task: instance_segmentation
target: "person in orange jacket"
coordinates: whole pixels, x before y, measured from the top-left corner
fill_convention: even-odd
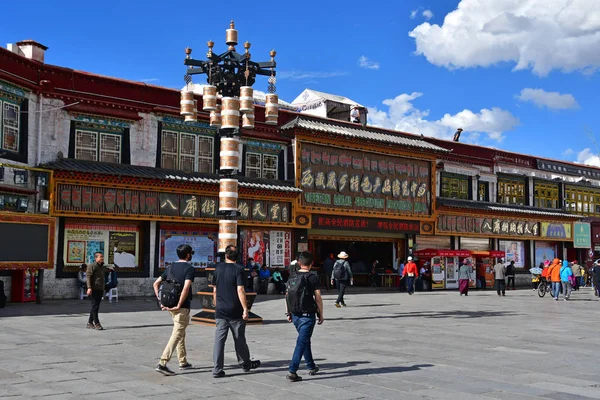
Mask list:
[[[414,293],[414,282],[418,275],[418,270],[417,266],[413,261],[412,257],[409,256],[403,272],[403,278],[406,277],[407,281],[407,291],[410,296]]]
[[[561,263],[559,259],[555,258],[550,266],[548,270],[548,277],[550,278],[552,287],[552,297],[557,301],[560,293],[561,280],[560,275]]]

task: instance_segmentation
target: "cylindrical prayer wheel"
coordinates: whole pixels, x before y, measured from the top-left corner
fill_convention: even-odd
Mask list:
[[[219,211],[237,211],[238,207],[238,183],[237,179],[220,179],[219,202]]]
[[[197,120],[197,100],[193,100],[194,105],[193,112],[191,115],[185,115],[184,121],[187,122],[196,122]]]
[[[239,101],[237,98],[229,97],[222,97],[222,107],[221,114],[222,124],[222,128],[239,128],[239,114],[240,116],[239,107]]]
[[[245,128],[254,128],[255,126],[255,118],[254,114],[246,113],[244,113],[242,119],[242,127]]]
[[[265,115],[265,123],[271,125],[276,125],[278,118],[278,94],[266,94]]]
[[[251,112],[254,110],[253,97],[253,88],[249,86],[241,86],[240,89],[240,112]]]
[[[239,139],[235,138],[228,138],[222,137],[220,145],[220,170],[237,170],[239,167],[240,154],[239,151]]]
[[[237,220],[219,220],[218,248],[218,252],[224,252],[228,245],[232,245],[237,246]]]
[[[220,128],[222,124],[221,119],[221,114],[220,105],[217,105],[217,109],[210,112],[210,126],[217,128]]]
[[[230,29],[226,29],[226,44],[228,45],[232,45],[234,46],[238,44],[238,32],[234,27],[234,23],[232,20],[230,24]]]
[[[217,97],[216,86],[211,85],[203,86],[203,111],[211,111],[216,110],[217,106]]]
[[[194,95],[193,91],[187,91],[185,90],[181,92],[181,99],[180,103],[181,109],[180,114],[185,116],[188,115],[192,115],[194,112]]]
[[[236,238],[221,238],[219,234],[218,245],[218,252],[220,253],[224,253],[226,249],[229,245],[236,246],[237,248],[237,235]]]

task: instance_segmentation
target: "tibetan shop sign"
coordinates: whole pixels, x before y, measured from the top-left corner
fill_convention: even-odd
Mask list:
[[[300,185],[304,192],[301,198],[302,205],[306,206],[380,212],[401,215],[429,215],[431,200],[430,181],[430,163],[426,161],[396,157],[373,153],[303,143],[301,149],[301,170]]]
[[[541,236],[546,238],[565,239],[572,239],[571,224],[567,223],[555,223],[543,222],[541,225]],[[583,247],[589,248],[590,246],[588,245]],[[589,230],[588,233],[589,236]]]
[[[466,234],[489,235],[524,237],[540,237],[540,222],[525,221],[508,219],[494,218],[487,218],[463,216],[439,214],[436,226],[436,231],[440,233],[453,233]]]
[[[574,240],[574,248],[591,248],[591,228],[590,223],[578,222],[573,222]]]
[[[420,225],[419,221],[387,220],[368,218],[348,217],[319,215],[313,215],[312,220],[312,229],[319,229],[361,231],[383,232],[404,233],[420,233]]]

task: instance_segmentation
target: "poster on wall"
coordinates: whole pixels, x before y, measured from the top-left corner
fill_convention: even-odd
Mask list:
[[[66,222],[64,236],[64,256],[65,266],[78,266],[83,263],[89,264],[94,262],[94,254],[100,252],[104,254],[106,263],[121,268],[137,268],[139,264],[139,227],[135,225],[110,225],[82,223],[72,223]]]
[[[284,231],[270,231],[270,262],[269,267],[274,268],[282,268],[290,264],[291,260],[290,258],[291,250],[291,233]]]
[[[161,227],[160,234],[160,261],[159,268],[166,268],[179,260],[177,253],[178,246],[185,244],[190,245],[194,252],[190,264],[195,268],[204,268],[214,266],[216,259],[218,236],[217,230],[202,230],[190,228],[172,227]]]
[[[523,241],[513,241],[499,240],[499,249],[505,252],[506,256],[505,260],[507,263],[514,260],[515,268],[525,268],[525,247]]]
[[[253,258],[254,262],[262,266],[264,264],[271,268],[281,268],[287,266],[291,261],[291,231],[272,231],[257,229],[242,229],[241,234],[241,239],[243,251],[242,256],[242,262],[246,265],[249,257]]]
[[[545,242],[535,242],[535,266],[539,266],[541,262],[542,264],[546,261],[552,262],[555,257],[556,259],[557,249],[556,244]]]

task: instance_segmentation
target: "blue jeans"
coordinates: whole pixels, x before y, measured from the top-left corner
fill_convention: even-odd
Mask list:
[[[414,293],[414,280],[415,280],[414,276],[412,277],[407,276],[406,278],[407,282],[407,292],[410,293]]]
[[[292,321],[298,333],[297,342],[289,368],[289,372],[296,373],[299,368],[302,357],[304,357],[308,370],[317,368],[313,359],[311,347],[311,337],[313,333],[316,322],[316,318],[315,314],[304,314],[302,315],[292,315]]]
[[[558,298],[560,293],[561,283],[562,282],[552,282],[552,295],[554,298]]]

